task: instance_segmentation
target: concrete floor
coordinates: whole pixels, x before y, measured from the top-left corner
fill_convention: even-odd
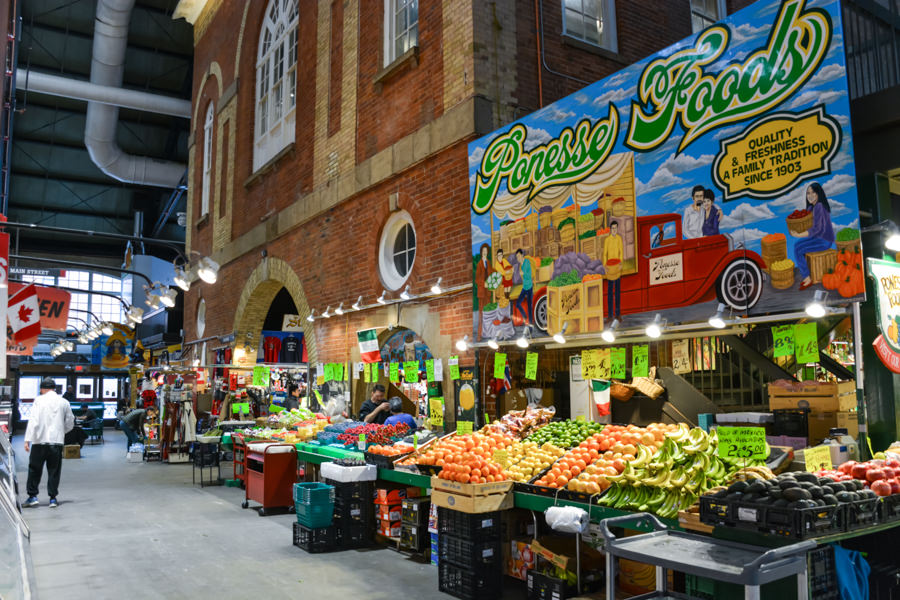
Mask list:
[[[61,598],[69,600],[107,598],[158,599],[209,599],[363,597],[369,600],[395,600],[399,598],[451,598],[438,591],[437,567],[410,560],[406,555],[387,549],[354,550],[327,554],[309,554],[292,545],[293,513],[260,517],[252,510],[242,510],[243,490],[218,486],[202,488],[191,483],[190,464],[126,463],[124,434],[107,428],[104,445],[84,446],[81,459],[63,460],[58,509],[48,509],[45,470],[38,507],[22,510],[32,531],[31,548],[39,596],[42,600]],[[22,435],[16,435],[13,441],[17,453],[20,487],[23,502],[28,458],[22,447]],[[524,598],[524,588],[506,590],[505,598]]]

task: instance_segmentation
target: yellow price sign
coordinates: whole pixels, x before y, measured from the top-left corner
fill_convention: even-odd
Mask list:
[[[821,470],[830,470],[833,466],[831,458],[830,446],[826,445],[821,445],[814,447],[804,450],[805,467],[807,472],[813,472]]]
[[[496,463],[505,469],[509,466],[509,459],[507,450],[495,450],[492,455],[492,462]]]
[[[432,426],[443,427],[443,419],[444,413],[443,398],[431,398],[429,401],[429,420]]]

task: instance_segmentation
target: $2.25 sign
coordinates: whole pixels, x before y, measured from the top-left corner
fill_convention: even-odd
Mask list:
[[[724,459],[760,459],[765,460],[768,454],[765,436],[765,429],[761,427],[718,427],[718,456]]]

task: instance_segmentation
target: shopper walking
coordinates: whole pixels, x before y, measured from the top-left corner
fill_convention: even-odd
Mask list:
[[[53,508],[58,506],[57,498],[62,464],[62,453],[65,434],[73,429],[75,420],[69,401],[57,394],[54,379],[46,378],[41,381],[40,388],[41,393],[34,401],[24,439],[24,450],[30,453],[27,486],[28,497],[23,506],[29,507],[36,506],[40,503],[37,497],[44,467],[46,463],[48,474],[47,490],[50,497],[49,506]]]

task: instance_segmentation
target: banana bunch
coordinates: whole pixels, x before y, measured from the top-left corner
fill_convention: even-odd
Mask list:
[[[628,509],[640,512],[651,512],[666,518],[674,518],[680,510],[684,510],[697,502],[699,495],[691,492],[684,488],[646,487],[648,486],[637,487],[614,484],[600,500],[600,504],[611,508]]]
[[[752,466],[742,468],[732,474],[728,481],[729,484],[739,481],[768,480],[774,479],[776,476],[768,467],[762,466]]]

